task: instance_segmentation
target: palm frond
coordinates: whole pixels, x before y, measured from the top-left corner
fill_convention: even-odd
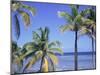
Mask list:
[[[96,31],[96,23],[92,20],[84,18],[82,18],[83,23],[82,26],[86,26],[87,28],[92,30],[93,28],[93,31]]]
[[[49,48],[50,51],[55,51],[57,54],[57,52],[61,54],[63,54],[63,52],[61,48]]]
[[[32,66],[36,61],[37,58],[35,56],[33,57],[32,58],[25,67],[24,66],[23,73],[27,68],[28,70],[31,66],[32,68]]]
[[[51,48],[56,46],[60,47],[61,45],[62,44],[58,41],[53,41],[55,42],[51,42],[48,44],[48,48]]]
[[[12,51],[13,53],[17,51],[17,46],[18,48],[17,43],[18,42],[13,41],[12,42]]]
[[[71,23],[73,20],[72,16],[66,12],[60,11],[58,11],[58,17],[61,17],[65,19],[69,22]]]
[[[24,8],[30,10],[30,12],[33,14],[31,15],[35,15],[36,10],[35,9],[35,8],[29,6],[22,3],[21,4],[21,8]]]
[[[33,40],[37,42],[39,42],[41,37],[42,36],[38,35],[40,34],[34,31],[33,32]]]
[[[88,8],[80,12],[80,15],[84,17],[88,15],[89,13],[90,15],[90,9]]]
[[[82,24],[82,16],[81,15],[77,15],[74,20],[74,23],[78,25]]]
[[[15,32],[17,40],[19,39],[20,33],[20,26],[19,21],[17,15],[15,15]]]
[[[79,31],[79,36],[86,35],[86,34],[93,35],[90,33],[92,33],[91,29],[87,29],[84,25],[84,28],[83,25]]]
[[[31,56],[31,52],[33,54],[35,54],[35,52],[31,50],[29,51],[28,51],[25,53],[21,55],[20,56],[21,59],[23,59],[27,57],[27,56]]]
[[[68,30],[72,31],[76,28],[75,27],[74,25],[64,25],[60,27],[60,30],[61,32],[70,31]]]
[[[33,66],[32,65],[36,63],[42,56],[42,51],[37,51],[37,53],[32,56],[32,58],[24,68],[24,70],[22,71],[24,71],[29,68]]]
[[[11,6],[11,10],[14,11],[18,10],[20,7],[21,3],[16,1],[12,1]]]
[[[21,56],[19,56],[15,54],[14,53],[12,63],[16,64],[17,65],[19,69],[21,69],[23,65],[23,60],[19,57]]]
[[[58,59],[53,52],[48,52],[47,54],[53,62],[54,64],[58,64]]]
[[[46,42],[45,43],[48,41],[49,37],[48,38],[49,32],[49,31],[48,27],[44,27],[46,28],[40,28],[38,29],[40,33],[41,34],[39,34],[41,39],[40,39],[42,43]]]
[[[78,14],[78,10],[77,5],[70,5],[72,10],[72,15],[74,19]]]
[[[27,51],[30,50],[34,50],[34,43],[33,42],[29,42],[25,44],[24,43],[23,49],[26,49]]]
[[[45,30],[45,37],[47,41],[49,39],[48,34],[49,36],[49,28],[47,27],[46,26],[44,32]]]
[[[22,18],[25,24],[24,24],[27,29],[30,25],[30,15],[27,13],[23,11],[19,10],[19,12],[22,16]]]
[[[94,25],[96,23],[94,21],[86,18],[82,18],[83,24],[84,25]]]
[[[90,9],[90,15],[89,13],[88,18],[96,22],[96,11],[94,9]]]
[[[40,35],[42,40],[44,40],[44,35],[45,35],[44,31],[41,27],[37,30],[39,30],[41,34]]]

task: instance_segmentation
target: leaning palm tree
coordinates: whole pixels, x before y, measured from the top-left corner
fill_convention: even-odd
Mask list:
[[[21,15],[25,24],[24,24],[27,29],[30,25],[30,14],[24,11],[23,9],[29,10],[34,17],[35,11],[35,9],[34,8],[24,4],[22,2],[18,1],[12,1],[11,6],[11,8],[12,12],[16,13],[14,15],[15,23],[15,27],[16,37],[18,41],[20,34],[20,25],[19,21],[20,23],[18,16]]]
[[[75,52],[74,57],[75,65],[74,66],[76,67],[74,67],[76,71],[78,68],[78,55],[77,57],[78,53],[78,49],[76,48],[78,48],[77,44],[78,38],[78,33],[84,25],[84,20],[88,21],[86,20],[89,20],[84,17],[84,16],[89,13],[89,9],[79,12],[78,9],[79,9],[79,5],[71,5],[71,9],[72,13],[70,14],[66,12],[58,12],[58,16],[61,17],[63,17],[67,22],[67,24],[60,27],[60,29],[62,32],[69,31],[69,30],[75,32],[75,45],[74,43],[75,48]]]
[[[55,71],[55,65],[57,65],[58,61],[58,59],[55,54],[55,53],[59,52],[57,53],[63,53],[60,47],[60,42],[58,41],[53,42],[49,42],[49,30],[46,26],[44,29],[40,28],[36,33],[34,30],[33,35],[33,42],[30,42],[24,45],[24,47],[27,51],[23,57],[28,58],[28,57],[32,57],[32,58],[25,67],[23,71],[23,72],[27,69],[28,69],[34,65],[35,63],[40,61],[40,67],[39,72],[42,72]]]

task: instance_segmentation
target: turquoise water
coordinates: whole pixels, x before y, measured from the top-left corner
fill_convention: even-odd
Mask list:
[[[65,55],[64,56],[59,56],[58,54],[57,57],[58,57],[59,62],[58,65],[56,65],[56,71],[65,71],[65,70],[68,71],[68,70],[74,70],[74,55],[73,54]],[[95,68],[95,58],[92,60],[92,55],[91,54],[82,54],[82,55],[80,54],[80,55],[78,55],[78,70],[82,70],[83,69],[84,70],[84,69],[94,69]],[[39,63],[40,61],[38,61],[35,65],[32,66],[32,68],[26,70],[25,71],[24,73],[29,73],[29,72],[37,72],[40,69],[40,63]],[[15,64],[14,66],[16,70],[18,73],[22,73],[24,67],[19,72],[17,67],[15,67]],[[25,66],[27,63],[26,61],[31,60],[29,59],[24,61],[24,66]],[[94,56],[95,57],[95,56]]]

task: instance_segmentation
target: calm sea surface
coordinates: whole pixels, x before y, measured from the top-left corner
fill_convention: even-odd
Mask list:
[[[57,55],[59,62],[57,66],[56,64],[56,71],[60,71],[67,70],[65,71],[70,70],[74,70],[74,55],[72,54],[68,55],[61,56]],[[86,54],[82,55],[84,54],[80,55],[82,54],[78,55],[78,69],[82,69],[80,70],[85,69],[94,69],[95,67],[95,59],[96,58],[92,59],[92,55],[90,54]],[[37,63],[33,66],[31,66],[33,67],[25,71],[26,73],[31,72],[37,72],[40,68],[40,62],[39,64],[40,61],[37,62],[39,63]],[[19,72],[17,67],[17,66],[14,65],[13,68],[17,70],[15,71],[17,71],[20,73],[21,73],[24,67],[23,67]],[[28,63],[26,62],[25,60],[24,65]],[[28,60],[30,60],[29,58]],[[95,57],[95,56],[94,55],[94,57]]]

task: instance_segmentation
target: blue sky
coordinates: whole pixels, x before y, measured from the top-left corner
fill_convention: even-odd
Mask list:
[[[59,27],[62,25],[65,25],[66,23],[66,22],[63,18],[59,18],[57,14],[58,11],[65,11],[69,13],[70,14],[71,14],[71,10],[69,6],[70,5],[64,4],[57,4],[45,3],[29,2],[23,2],[23,3],[36,8],[36,15],[34,16],[31,15],[30,12],[27,11],[29,10],[21,9],[29,13],[31,18],[31,26],[27,29],[29,30],[25,30],[25,29],[24,25],[22,21],[22,17],[19,16],[21,27],[20,26],[21,30],[21,34],[19,39],[17,40],[16,40],[14,30],[14,20],[13,16],[15,13],[14,11],[12,14],[12,38],[13,40],[17,41],[18,45],[21,46],[27,42],[33,41],[32,40],[32,31],[36,31],[38,28],[47,26],[48,28],[49,26],[50,30],[49,40],[52,41],[58,40],[59,41],[62,43],[62,48],[64,51],[65,52],[73,52],[74,50],[74,32],[69,31],[62,33],[59,31]],[[83,36],[79,38],[78,43],[78,49],[79,47],[78,51],[80,52],[87,51],[91,51],[91,40],[90,38],[86,36]],[[79,13],[82,10],[86,9],[84,8],[88,8],[91,6],[80,6]]]

